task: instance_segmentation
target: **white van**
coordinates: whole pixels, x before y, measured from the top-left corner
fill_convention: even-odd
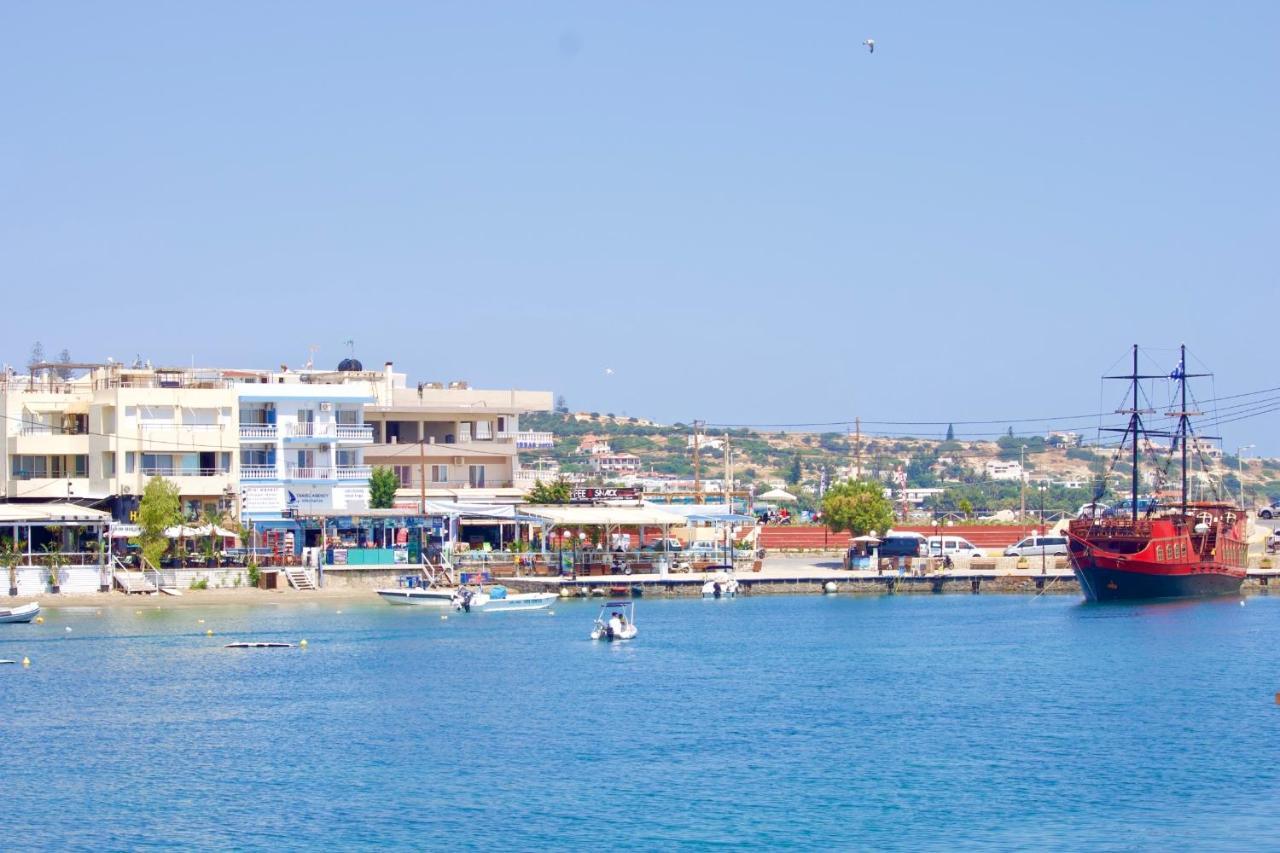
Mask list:
[[[953,536],[931,536],[927,538],[930,555],[934,557],[943,556],[974,558],[981,558],[985,556],[983,552],[963,537]]]
[[[1046,555],[1047,556],[1065,556],[1069,553],[1067,537],[1059,535],[1035,535],[1027,537],[1004,550],[1004,556],[1026,557]]]

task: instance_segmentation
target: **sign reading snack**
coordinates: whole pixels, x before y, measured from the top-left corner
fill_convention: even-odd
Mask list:
[[[635,487],[580,487],[572,489],[570,496],[570,503],[593,503],[602,501],[623,500],[637,501],[642,498],[643,490]]]

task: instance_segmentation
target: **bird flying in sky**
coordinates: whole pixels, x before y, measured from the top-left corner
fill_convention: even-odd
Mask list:
[[[875,40],[871,38],[867,38],[862,44],[867,47],[868,47],[869,53],[874,53],[875,47]]]

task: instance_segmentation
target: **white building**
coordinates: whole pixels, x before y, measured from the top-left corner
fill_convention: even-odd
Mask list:
[[[985,473],[989,479],[997,481],[1018,481],[1024,479],[1025,473],[1020,463],[1016,461],[988,460],[985,464]]]

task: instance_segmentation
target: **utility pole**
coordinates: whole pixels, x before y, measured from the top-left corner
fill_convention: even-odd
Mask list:
[[[700,461],[700,432],[705,422],[700,420],[693,421],[694,433],[693,454],[694,476],[695,504],[703,504],[703,499],[701,482]]]
[[[1020,508],[1019,523],[1022,528],[1021,535],[1025,538],[1026,498],[1026,481],[1027,479],[1025,467],[1025,444],[1020,446]]]
[[[856,435],[855,451],[856,469],[855,479],[860,481],[862,470],[862,452],[860,422],[860,417],[855,417]]]
[[[724,486],[725,494],[725,502],[729,512],[732,512],[733,500],[733,473],[731,455],[731,446],[729,430],[726,428],[724,434],[724,446],[723,450],[724,456],[725,480]]]

